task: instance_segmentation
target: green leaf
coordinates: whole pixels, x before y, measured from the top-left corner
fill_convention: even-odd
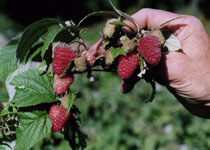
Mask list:
[[[41,111],[38,111],[34,112],[19,112],[18,115],[20,119],[19,127],[18,127],[16,131],[17,137],[15,149],[18,150],[28,150],[32,148],[33,146],[46,137],[51,133],[51,129],[52,125],[50,117],[46,112]]]
[[[17,67],[16,51],[17,47],[17,43],[12,43],[14,44],[9,44],[1,49],[0,52],[0,79],[4,82],[5,82],[8,76],[17,69],[18,65]]]
[[[47,33],[42,36],[42,39],[40,39],[36,42],[35,43],[32,47],[38,46],[36,45],[41,44],[42,44],[41,46],[37,47],[37,49],[33,52],[30,53],[33,53],[28,55],[30,55],[28,59],[27,57],[27,60],[31,60],[36,56],[41,53],[41,57],[43,61],[44,57],[44,56],[46,52],[49,48],[49,47],[55,40],[58,35],[61,36],[60,34],[65,32],[67,32],[66,34],[72,37],[69,31],[65,29],[68,28],[69,30],[69,27],[67,27],[65,28],[58,25],[55,25],[49,28]],[[33,48],[31,48],[31,50],[29,51],[32,51]],[[63,34],[61,35],[64,36]]]
[[[51,26],[57,25],[62,22],[56,19],[49,18],[45,18],[45,19],[40,20],[28,26],[24,31],[19,43],[17,50],[17,59],[20,59],[21,64],[22,63],[26,63],[27,61],[28,55],[32,46],[43,34],[47,32],[48,28],[53,27]]]
[[[110,50],[114,59],[120,55],[126,55],[126,53],[127,52],[123,51],[122,47],[118,47],[118,48],[111,47],[111,49]]]
[[[97,16],[106,17],[110,17],[117,18],[118,16],[115,12],[111,11],[96,11],[98,12],[93,12],[89,14],[83,18],[81,20],[78,24],[79,27],[81,24],[82,23],[87,19],[90,17]]]
[[[17,113],[17,109],[9,104],[10,105],[8,105],[0,112],[0,116],[5,116],[5,115]]]
[[[132,28],[127,24],[125,22],[119,21],[112,21],[110,24],[118,25],[124,27],[125,26],[131,29],[132,31],[133,32],[134,32],[133,28]]]
[[[152,92],[150,96],[146,101],[147,102],[152,102],[154,99],[156,92],[156,88],[155,81],[149,81],[152,87]]]
[[[40,39],[41,40],[39,40],[35,42],[30,50],[30,53],[27,59],[29,61],[34,59],[32,58],[34,58],[41,52],[44,41]]]
[[[64,127],[64,137],[69,143],[70,147],[74,150],[84,150],[87,145],[86,141],[87,139],[87,135],[82,132],[80,128],[81,122],[80,112],[78,108],[74,105],[73,105],[71,109],[71,117],[69,119],[66,123]]]
[[[126,19],[130,20],[136,27],[137,29],[137,34],[140,30],[140,28],[137,22],[129,15],[116,8],[113,4],[111,0],[109,0],[109,2],[114,10],[115,10],[116,13],[121,16],[125,18]]]
[[[0,102],[5,102],[9,100],[9,96],[8,93],[1,93],[0,96]]]
[[[57,27],[54,27],[52,31],[49,32],[49,33],[45,38],[44,44],[41,48],[41,54],[42,58],[43,58],[46,51],[49,47],[50,45],[53,41],[59,32],[60,33],[63,29],[63,28],[59,26],[55,26]]]
[[[102,48],[104,48],[105,50],[106,46],[110,43],[107,39],[107,42],[106,40],[102,46]]]
[[[6,115],[10,113],[9,108],[9,106],[7,106],[1,111],[0,116],[2,116]]]
[[[54,40],[54,41],[59,42],[63,42],[68,43],[75,39],[75,38],[79,36],[79,31],[78,26],[72,25],[73,26],[69,26],[67,27],[57,34]]]
[[[70,61],[63,73],[59,75],[59,79],[60,78],[68,74],[68,71],[71,70],[71,69],[73,66],[72,60],[71,63]]]
[[[143,57],[141,55],[137,55],[139,56],[139,62],[140,70],[143,70],[144,68]]]
[[[43,103],[49,103],[54,102],[56,101],[55,96],[56,96],[53,90],[53,77],[52,77],[47,74],[41,75],[42,72],[37,70],[33,70],[31,69],[27,71],[22,73],[21,73],[14,77],[10,84],[15,86],[16,87],[16,91],[13,99],[13,103],[18,107],[24,107],[31,106]]]
[[[46,66],[47,64],[46,60],[43,60],[40,64],[38,68],[39,69],[42,67]]]
[[[3,137],[3,131],[0,131],[0,139],[4,138]],[[4,148],[2,147],[1,146],[0,144],[0,150],[5,150],[1,148]]]
[[[70,112],[71,108],[73,105],[75,101],[76,97],[76,94],[79,92],[71,92],[73,93],[69,93],[68,98],[68,102],[67,111],[66,115],[67,114]]]
[[[6,148],[2,145],[0,145],[0,150],[6,150]],[[0,132],[0,134],[1,134],[1,133]]]

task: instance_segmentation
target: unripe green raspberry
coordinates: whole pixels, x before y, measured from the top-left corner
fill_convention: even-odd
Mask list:
[[[61,104],[66,110],[68,107],[68,95],[65,95],[65,96],[61,98]]]
[[[137,45],[134,39],[131,39],[131,40],[127,38],[127,39],[124,40],[122,44],[123,51],[126,51],[124,52],[129,53],[135,50]]]
[[[82,72],[86,70],[87,69],[87,65],[86,58],[85,56],[81,56],[76,58],[75,58],[74,62],[76,70],[80,72]]]
[[[111,65],[114,61],[113,55],[112,54],[110,50],[109,49],[105,56],[105,64],[107,65]]]
[[[155,36],[158,37],[162,45],[163,44],[165,43],[165,38],[162,33],[161,30],[153,30],[150,34],[151,36]]]
[[[106,23],[104,29],[103,30],[103,34],[104,38],[112,38],[117,31],[119,27],[119,25],[111,24],[112,22],[117,21],[119,20],[116,19],[109,19]]]

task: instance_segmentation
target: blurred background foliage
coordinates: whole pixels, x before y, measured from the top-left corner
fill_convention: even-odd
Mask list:
[[[191,114],[169,93],[165,87],[157,85],[157,93],[153,103],[145,103],[145,101],[151,93],[151,86],[144,81],[141,81],[136,85],[134,90],[128,94],[122,94],[119,89],[120,81],[116,74],[104,73],[94,73],[95,82],[90,82],[86,75],[76,76],[75,83],[72,90],[80,90],[78,99],[76,105],[81,109],[82,123],[82,130],[88,135],[87,146],[86,150],[179,150],[210,150],[210,120],[199,118]],[[72,20],[77,23],[82,18],[90,12],[102,10],[112,10],[107,0],[78,0],[74,1],[60,0],[21,0],[17,1],[11,0],[0,0],[0,48],[10,39],[30,24],[40,19],[48,17],[58,18],[64,20]],[[208,33],[210,33],[210,0],[178,0],[174,1],[164,0],[113,0],[113,3],[121,10],[130,14],[134,13],[142,8],[153,8],[165,10],[173,12],[194,15],[201,19]],[[68,142],[64,141],[63,137],[60,133],[52,134],[52,138],[48,138],[37,145],[33,150],[65,150],[69,149]],[[89,44],[96,42],[103,27],[104,20],[94,18],[83,25],[89,29],[84,35],[84,39],[88,39]],[[0,101],[7,101],[8,97],[4,84],[0,82]]]

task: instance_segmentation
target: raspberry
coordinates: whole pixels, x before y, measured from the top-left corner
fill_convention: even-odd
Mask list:
[[[120,26],[115,24],[110,24],[115,21],[120,21],[117,19],[110,19],[108,20],[107,21],[103,30],[103,34],[104,38],[112,38],[119,29]]]
[[[74,59],[74,64],[77,71],[82,72],[86,70],[87,69],[87,65],[86,58],[85,56],[80,56]]]
[[[107,65],[111,65],[114,61],[114,59],[111,51],[109,50],[107,50],[105,56],[105,64]]]
[[[139,41],[137,48],[141,56],[144,58],[146,62],[152,65],[157,65],[159,62],[161,58],[161,44],[159,39],[157,38],[159,37],[153,36],[148,36],[141,38]]]
[[[75,51],[70,49],[69,47],[65,46],[64,46],[59,45],[55,47],[54,52],[54,56],[52,65],[53,69],[53,72],[58,75],[62,74],[65,70],[70,62],[76,57],[76,55]]]
[[[96,58],[92,52],[88,51],[87,52],[85,56],[87,60],[87,62],[90,67],[93,66],[96,60]]]
[[[60,78],[59,79],[58,75],[55,75],[54,78],[54,86],[53,84],[54,92],[57,94],[64,94],[72,83],[73,83],[74,79],[73,75],[66,75]]]
[[[123,79],[127,79],[132,75],[139,64],[139,58],[136,53],[131,53],[126,56],[120,56],[119,60],[118,71],[118,76]]]
[[[52,131],[57,132],[61,130],[64,126],[70,115],[70,112],[66,115],[67,110],[64,108],[60,106],[54,105],[50,108],[49,115],[50,116],[52,123]]]
[[[165,43],[165,38],[161,31],[162,30],[154,30],[152,31],[151,31],[150,35],[153,36],[154,36],[158,37],[162,45],[163,44]]]
[[[66,94],[64,97],[60,98],[61,102],[61,106],[66,109],[68,108],[68,105],[69,101],[68,103],[69,99],[69,95]]]
[[[130,40],[131,39],[125,39],[122,43],[123,52],[124,51],[127,53],[129,53],[135,50],[136,48],[136,43],[134,39]]]

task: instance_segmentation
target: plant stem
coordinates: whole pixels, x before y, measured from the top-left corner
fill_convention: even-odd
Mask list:
[[[77,53],[79,56],[80,51],[80,47],[83,46],[86,50],[87,48],[87,47],[84,42],[84,40],[80,39],[80,41],[73,41],[68,44],[70,45],[76,43],[78,44],[77,49]]]
[[[75,74],[80,74],[88,72],[116,72],[116,70],[109,69],[105,70],[101,69],[89,69],[91,70],[87,70],[82,72],[76,71],[76,70],[71,73]]]
[[[161,24],[153,29],[151,30],[158,30],[165,25],[172,21],[177,20],[175,19],[186,18],[184,16],[180,16],[175,18],[174,18],[167,21]]]

